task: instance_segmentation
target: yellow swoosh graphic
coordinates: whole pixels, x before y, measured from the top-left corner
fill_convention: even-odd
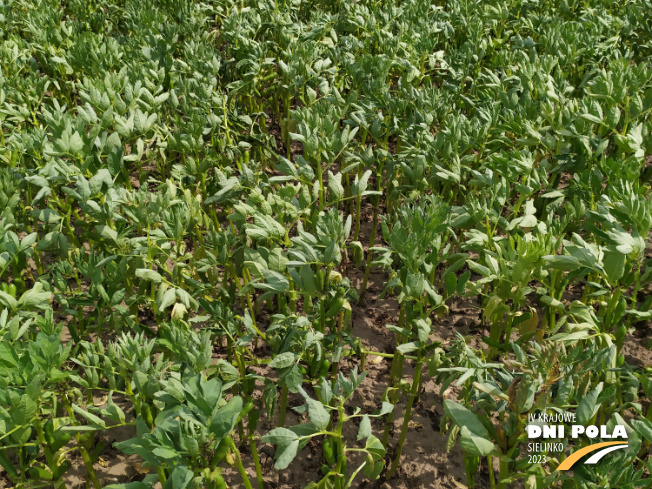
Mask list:
[[[626,445],[628,442],[617,441],[615,442],[604,442],[591,445],[583,448],[577,451],[572,454],[561,463],[556,470],[561,471],[569,470],[579,459],[588,454],[601,448],[609,446],[618,445]]]

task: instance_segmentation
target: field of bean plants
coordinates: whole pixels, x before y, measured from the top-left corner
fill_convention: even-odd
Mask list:
[[[0,488],[223,489],[410,489],[575,489],[652,487],[652,3],[648,0],[0,0]],[[530,439],[528,425],[548,417],[601,428],[600,435]],[[559,465],[580,448],[609,440],[615,427],[626,433],[626,446],[595,463],[576,463],[569,471]],[[552,442],[532,450],[531,442]]]

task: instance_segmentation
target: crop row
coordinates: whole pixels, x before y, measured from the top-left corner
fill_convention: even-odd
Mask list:
[[[319,474],[308,489],[362,487],[364,479],[398,481],[411,419],[429,378],[434,378],[444,398],[441,431],[449,434],[447,449],[460,442],[468,486],[546,488],[651,487],[652,366],[627,359],[625,346],[636,334],[650,339],[652,270],[650,189],[652,142],[652,33],[649,1],[460,0],[391,2],[116,0],[0,0],[0,467],[0,487],[67,487],[75,459],[84,467],[89,486],[102,487],[96,464],[107,451],[102,435],[127,427],[133,437],[114,445],[122,454],[138,455],[150,472],[141,480],[123,481],[110,488],[276,487],[274,477],[261,461],[262,446],[275,446],[275,470],[284,471],[308,447],[320,446]],[[576,467],[572,474],[555,471],[565,453],[549,453],[545,462],[529,464],[525,447],[529,414],[571,412],[581,425],[626,425],[629,446],[599,465]],[[385,327],[395,344],[382,352],[357,335],[356,313],[369,299],[397,301],[397,316]],[[361,409],[354,395],[366,380],[368,361],[382,356],[391,365],[374,410]],[[482,320],[476,335],[462,336],[451,327],[451,310],[460,300],[474,304]],[[369,287],[371,271],[384,273],[383,292],[376,295]]]

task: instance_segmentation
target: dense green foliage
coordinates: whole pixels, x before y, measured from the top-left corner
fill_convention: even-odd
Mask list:
[[[652,312],[652,258],[647,250],[652,222],[650,191],[652,140],[652,4],[649,0],[568,2],[555,0],[340,1],[0,0],[0,461],[6,486],[64,488],[71,456],[82,456],[90,486],[102,487],[92,466],[104,450],[98,435],[120,426],[134,426],[134,438],[115,446],[153,469],[145,480],[112,486],[146,489],[159,482],[167,489],[263,486],[265,476],[257,453],[264,442],[276,446],[275,469],[281,471],[313,440],[322,447],[322,474],[309,487],[345,489],[368,479],[392,479],[397,473],[413,407],[426,377],[435,377],[443,389],[455,382],[459,397],[445,400],[442,427],[462,449],[469,488],[483,465],[492,488],[504,488],[519,480],[529,488],[650,487],[652,422],[650,369],[627,363],[621,350],[631,332],[650,328]],[[627,424],[630,445],[598,465],[558,473],[559,454],[548,454],[547,463],[529,464],[523,446],[528,413],[570,411],[584,424]],[[373,267],[387,271],[383,297],[399,302],[396,324],[387,326],[397,340],[385,392],[371,413],[356,406],[352,396],[365,377],[365,362],[372,354],[356,335],[355,308],[366,301],[368,277]],[[470,299],[480,307],[485,336],[433,342],[433,324],[447,326],[451,304]],[[303,424],[285,427],[290,398],[305,400]],[[392,438],[393,405],[406,402],[401,431]],[[221,472],[230,464],[240,473],[225,482]],[[257,426],[264,417],[276,427],[267,433]],[[402,375],[406,363],[416,365],[412,379]],[[92,399],[104,392],[108,402],[96,408]],[[358,439],[346,439],[352,425]]]

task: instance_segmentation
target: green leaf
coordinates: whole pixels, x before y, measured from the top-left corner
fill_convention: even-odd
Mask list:
[[[116,484],[104,486],[104,489],[151,489],[153,485],[149,485],[138,481],[133,482]]]
[[[579,260],[575,257],[566,255],[547,255],[543,257],[546,267],[553,269],[559,270],[572,271],[578,269],[581,265]]]
[[[22,395],[17,405],[13,406],[10,411],[13,420],[18,426],[30,424],[35,416],[38,408],[38,404],[27,395]]]
[[[118,244],[118,235],[116,231],[111,228],[107,225],[96,225],[96,229],[102,238],[106,239],[114,244]]]
[[[18,306],[18,303],[16,299],[6,292],[0,291],[0,305],[4,305],[3,306],[8,308],[13,311],[17,310]]]
[[[165,489],[185,489],[192,480],[194,476],[193,471],[184,465],[180,465],[175,467],[168,479],[163,487]]]
[[[238,417],[243,407],[243,399],[239,396],[235,396],[227,402],[227,404],[218,409],[211,418],[209,425],[209,431],[214,434],[215,434],[217,439],[221,439],[228,435],[234,428],[237,422]]]
[[[330,415],[327,410],[323,407],[322,403],[316,400],[309,398],[307,398],[308,411],[310,420],[319,430],[325,430],[330,422]]]
[[[404,343],[400,345],[395,349],[399,351],[399,352],[403,354],[407,354],[416,351],[420,349],[422,345],[420,341],[416,341],[414,342]]]
[[[69,144],[69,149],[71,153],[78,153],[82,150],[84,146],[83,141],[79,133],[80,132],[75,131],[75,133],[70,137]]]
[[[624,312],[627,314],[635,316],[638,320],[648,319],[652,319],[652,311],[640,311],[632,309],[629,309]]]
[[[472,433],[482,438],[487,438],[488,436],[487,430],[476,415],[460,404],[447,398],[444,402],[444,408],[446,415],[450,417],[456,425],[460,427],[460,428],[465,427]]]
[[[630,421],[632,428],[644,438],[652,444],[652,422],[644,418],[641,419],[635,419]]]
[[[449,295],[453,295],[455,292],[457,288],[457,277],[452,273],[449,274],[445,276],[445,283],[446,291]]]
[[[563,311],[565,310],[564,304],[560,301],[550,296],[545,295],[540,297],[540,301],[544,304],[550,307],[558,310]]]
[[[140,268],[135,271],[136,277],[156,283],[160,283],[162,280],[162,276],[158,272],[148,269]]]
[[[299,441],[295,440],[286,445],[278,447],[275,454],[276,462],[274,466],[275,470],[282,470],[286,469],[295,457],[297,453],[297,450],[299,445]]]
[[[298,435],[292,431],[283,427],[279,427],[274,429],[260,438],[263,443],[268,443],[278,445],[288,445],[293,441],[298,440]]]
[[[161,302],[157,305],[159,312],[164,310],[175,302],[176,298],[176,290],[173,288],[166,290],[166,291],[161,299]]]
[[[375,460],[371,454],[367,454],[365,462],[364,471],[365,476],[371,480],[374,480],[378,478],[384,467],[384,460]]]
[[[175,450],[165,447],[158,446],[152,450],[152,454],[161,459],[166,460],[173,460],[182,455]]]
[[[33,244],[35,243],[38,237],[38,233],[34,232],[26,236],[21,240],[20,245],[20,249],[24,250],[28,248]]]
[[[134,481],[136,482],[123,483],[104,486],[104,489],[151,489],[153,485],[149,485],[138,481]]]
[[[65,426],[61,428],[62,431],[67,432],[85,432],[100,431],[105,429],[107,429],[99,426],[83,425],[79,425],[77,426]]]
[[[113,188],[113,181],[112,177],[110,173],[107,169],[103,168],[97,171],[90,180],[89,183],[90,189],[92,194],[96,194],[102,191],[103,185],[108,189]]]
[[[493,384],[487,383],[483,383],[473,382],[473,386],[477,389],[481,391],[489,394],[505,401],[509,400],[508,395],[503,392],[499,387]]]
[[[486,456],[490,454],[494,451],[494,444],[486,438],[476,435],[469,430],[466,426],[461,426],[461,432],[460,441],[462,449],[465,453],[476,456]]]
[[[383,402],[381,408],[378,412],[377,414],[378,416],[382,416],[389,413],[393,411],[394,407],[394,405],[388,402]]]
[[[279,240],[285,237],[285,228],[274,219],[273,217],[259,214],[254,215],[254,224],[247,224],[245,227],[245,233],[252,238],[262,240],[274,238]]]
[[[599,396],[603,389],[603,384],[601,381],[597,387],[585,395],[580,402],[576,411],[577,415],[578,423],[585,425],[589,424],[601,405],[597,402]]]
[[[287,291],[289,288],[289,282],[285,276],[275,271],[271,270],[261,270],[264,276],[266,281],[265,283],[254,283],[253,286],[260,289],[271,291],[277,293],[281,293]]]
[[[626,258],[624,254],[612,251],[605,251],[603,262],[605,273],[610,282],[614,283],[624,275]]]
[[[59,238],[61,233],[55,231],[48,233],[40,239],[36,247],[38,251],[48,250],[58,243]]]
[[[280,247],[276,247],[269,251],[268,263],[270,270],[280,273],[285,270],[285,264],[288,260],[283,251]]]
[[[315,276],[313,271],[309,265],[303,265],[300,270],[300,277],[303,283],[303,290],[310,295],[314,295],[317,290],[317,286]]]
[[[124,167],[124,154],[122,146],[117,147],[117,146],[110,150],[107,156],[107,167],[112,177],[119,175],[122,171]]]
[[[280,381],[287,386],[290,392],[297,393],[302,383],[302,374],[299,365],[295,364],[294,365],[282,373],[279,377],[279,381]]]
[[[295,363],[295,359],[296,357],[294,353],[290,352],[285,352],[276,356],[269,364],[270,367],[275,368],[285,368],[289,367]]]
[[[11,344],[5,341],[0,341],[0,364],[4,367],[15,367],[18,365],[19,359],[15,349]]]
[[[344,195],[344,188],[341,183],[342,177],[341,173],[334,174],[330,171],[328,171],[328,186],[331,193],[334,197],[334,200],[338,202],[342,200]]]
[[[126,418],[124,411],[117,405],[114,402],[112,398],[112,393],[109,393],[106,410],[111,417],[111,419],[117,423],[124,423]]]
[[[49,209],[32,209],[32,215],[37,219],[47,224],[53,224],[58,222],[61,218],[58,213],[53,210]]]
[[[302,423],[291,427],[290,430],[297,434],[300,437],[308,437],[320,431],[311,421],[306,423]],[[301,443],[307,442],[307,438],[301,441]]]
[[[575,342],[579,340],[588,338],[592,333],[588,330],[584,329],[584,330],[577,331],[569,333],[559,333],[552,336],[547,339],[554,342]]]
[[[380,440],[374,435],[370,435],[367,439],[365,445],[365,449],[373,455],[375,459],[381,459],[385,456],[386,452],[385,448]]]
[[[83,409],[79,406],[75,404],[72,405],[73,410],[83,418],[87,420],[91,425],[103,428],[106,428],[106,424],[102,419]]]
[[[368,438],[372,434],[371,428],[371,424],[370,419],[368,415],[364,415],[360,423],[360,424],[357,436],[358,441]]]
[[[279,162],[275,165],[275,169],[284,175],[287,175],[280,180],[279,180],[277,176],[275,181],[299,180],[299,174],[295,165],[289,160],[281,156],[279,158]]]
[[[52,296],[50,292],[42,292],[43,287],[40,282],[36,282],[33,287],[33,288],[27,291],[22,295],[18,301],[18,306],[27,307],[37,307],[42,308],[47,307]]]
[[[352,196],[357,197],[362,196],[367,188],[368,184],[368,180],[372,173],[372,170],[367,170],[362,176],[361,178],[356,177],[353,185],[351,191]]]

